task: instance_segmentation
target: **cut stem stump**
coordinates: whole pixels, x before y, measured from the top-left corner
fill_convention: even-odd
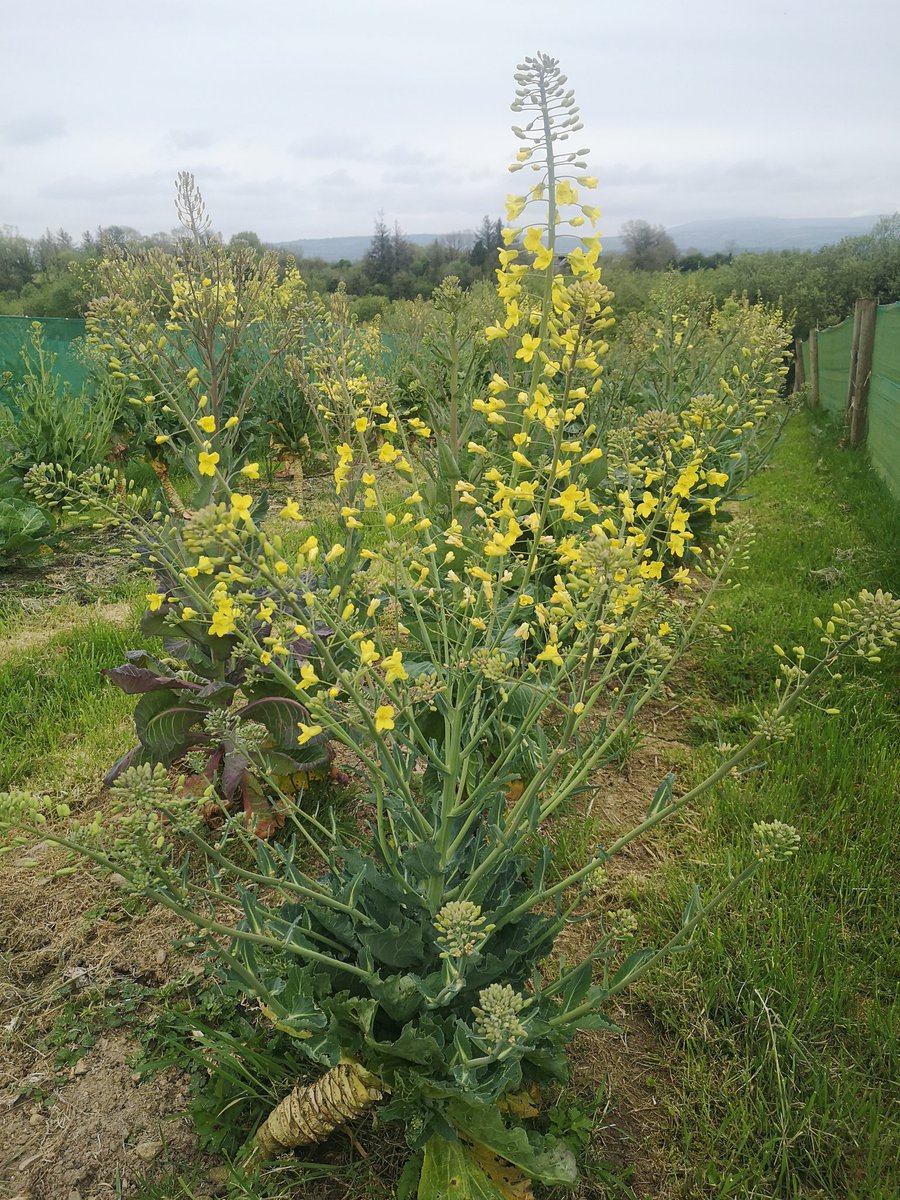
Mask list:
[[[298,1085],[269,1115],[256,1133],[256,1150],[263,1159],[277,1157],[297,1147],[321,1142],[338,1128],[364,1115],[384,1094],[378,1079],[356,1062],[339,1064],[310,1085]]]

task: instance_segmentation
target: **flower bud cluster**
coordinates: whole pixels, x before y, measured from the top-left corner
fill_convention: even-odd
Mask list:
[[[756,822],[753,826],[753,840],[755,853],[759,860],[774,862],[785,861],[795,854],[802,841],[796,829],[777,820],[771,822]]]
[[[841,628],[845,636],[852,637],[857,655],[876,661],[881,650],[888,647],[895,647],[900,636],[900,599],[879,588],[875,593],[863,589],[856,598],[848,599],[835,605],[835,615],[829,624]],[[834,631],[826,626],[827,633],[832,636]]]
[[[527,1035],[527,1029],[519,1015],[530,1003],[528,999],[515,991],[511,986],[495,983],[479,991],[479,1006],[473,1007],[475,1031],[488,1045],[494,1053],[523,1040]]]
[[[434,926],[438,934],[437,942],[441,949],[441,958],[466,958],[472,955],[482,947],[494,925],[486,923],[486,919],[479,906],[469,901],[450,901],[441,908],[434,920]]]
[[[755,720],[755,729],[757,734],[761,734],[768,742],[774,743],[787,740],[794,735],[793,723],[789,717],[779,716],[773,711],[766,710],[757,714]]]
[[[17,790],[12,792],[0,791],[0,833],[5,835],[9,833],[15,835],[19,830],[26,831],[45,824],[47,818],[46,813],[47,803],[45,799],[30,792]]]

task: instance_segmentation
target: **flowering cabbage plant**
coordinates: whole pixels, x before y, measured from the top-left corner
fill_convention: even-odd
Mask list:
[[[87,314],[90,345],[105,356],[110,375],[123,386],[135,417],[136,432],[160,481],[168,509],[176,516],[222,498],[232,481],[244,483],[260,479],[260,464],[249,457],[266,415],[255,402],[288,349],[303,338],[311,308],[296,266],[281,272],[277,255],[271,252],[259,256],[249,247],[225,247],[212,231],[204,203],[192,175],[184,171],[178,176],[176,208],[184,233],[173,254],[161,248],[111,252],[97,264],[93,299]],[[173,464],[191,481],[187,505],[169,476]]]
[[[440,441],[420,415],[402,415],[354,358],[323,354],[316,366],[320,420],[333,434],[335,520],[319,521],[292,499],[280,510],[278,527],[243,490],[195,512],[181,526],[178,554],[167,551],[167,526],[149,525],[143,536],[168,580],[152,600],[171,627],[190,621],[239,650],[252,681],[258,670],[304,708],[296,723],[298,748],[329,736],[363,785],[364,827],[351,832],[298,806],[288,814],[288,836],[271,845],[254,840],[241,820],[226,816],[213,845],[198,827],[196,800],[166,793],[165,768],[146,762],[119,775],[112,820],[82,820],[49,837],[84,853],[192,923],[261,1011],[322,1074],[311,1086],[301,1082],[259,1127],[253,1152],[267,1156],[317,1139],[381,1101],[381,1117],[403,1122],[422,1197],[497,1197],[524,1175],[555,1184],[574,1181],[572,1156],[512,1119],[510,1098],[534,1084],[566,1077],[565,1047],[579,1028],[611,1028],[607,1001],[690,936],[710,911],[767,863],[793,855],[797,837],[778,821],[757,826],[747,864],[716,897],[694,895],[667,945],[635,949],[629,922],[609,913],[581,957],[567,962],[559,947],[601,868],[630,842],[697,799],[766,745],[790,733],[790,712],[827,680],[846,654],[871,658],[897,638],[900,604],[888,596],[862,594],[822,626],[823,651],[785,655],[778,690],[752,737],[707,779],[679,795],[672,775],[662,781],[639,824],[610,844],[593,846],[575,869],[555,864],[546,826],[582,794],[689,644],[732,557],[715,546],[695,547],[686,500],[721,486],[693,461],[654,480],[654,503],[637,504],[608,467],[610,432],[596,418],[611,299],[602,282],[584,153],[565,146],[582,125],[557,61],[541,54],[519,67],[515,108],[526,115],[515,170],[533,170],[533,185],[508,202],[509,221],[496,277],[505,315],[485,331],[506,361],[473,395],[459,390]],[[42,828],[50,805],[21,794],[4,802],[8,826]],[[588,226],[587,237],[564,257],[557,252],[557,232]],[[701,569],[710,586],[691,589]]]

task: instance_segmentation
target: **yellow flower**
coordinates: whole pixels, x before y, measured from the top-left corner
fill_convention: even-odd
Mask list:
[[[215,432],[216,428],[216,424],[215,417],[211,415],[206,415],[198,420],[198,426],[206,433],[211,434]]]
[[[286,503],[279,514],[281,518],[297,521],[302,520],[299,506],[296,500],[290,499]]]
[[[342,544],[338,543],[333,545],[324,558],[324,562],[327,563],[334,561],[345,553],[345,548]]]
[[[578,506],[587,499],[587,493],[577,488],[574,484],[570,484],[559,496],[551,500],[550,504],[560,506],[563,511],[562,516],[567,520],[583,521],[583,517],[577,512]]]
[[[189,621],[198,616],[198,612],[190,606],[185,606],[182,610],[180,615],[182,620]]]
[[[517,219],[526,206],[527,200],[526,196],[514,195],[508,195],[505,203],[507,223],[511,223]]]
[[[644,491],[642,502],[636,506],[636,511],[637,515],[643,518],[649,517],[654,511],[658,504],[658,500],[648,491]]]
[[[323,727],[318,724],[309,725],[299,722],[298,725],[299,733],[297,741],[297,745],[303,745],[323,733]]]
[[[239,418],[236,416],[230,416],[226,421],[224,425],[224,429],[227,430],[231,429],[235,427],[239,424]]]
[[[557,205],[577,204],[578,200],[578,193],[569,180],[563,180],[556,184],[555,193],[555,197]]]
[[[217,636],[225,636],[236,631],[236,626],[230,612],[220,610],[213,614],[212,622],[207,630],[209,634]]]
[[[211,452],[201,451],[199,455],[198,465],[199,473],[205,476],[213,477],[216,472],[216,466],[220,460],[220,456],[218,452]]]
[[[147,593],[146,598],[150,612],[158,611],[166,599],[166,595],[163,593]]]
[[[564,663],[559,651],[558,647],[555,642],[550,642],[536,657],[536,662],[546,661],[550,662],[557,666],[562,667]]]
[[[553,260],[553,253],[549,247],[540,246],[536,252],[533,261],[533,266],[536,271],[541,271],[550,266]]]
[[[374,640],[364,639],[360,643],[359,648],[361,663],[364,667],[372,664],[378,661],[381,656],[375,648]]]
[[[386,683],[390,685],[399,680],[402,681],[408,679],[408,673],[402,663],[402,653],[399,648],[391,654],[387,656],[383,659],[383,666],[385,669],[385,677]]]
[[[530,227],[526,232],[523,238],[523,244],[525,249],[531,253],[535,253],[541,245],[542,231],[539,227]]]
[[[250,511],[251,506],[253,502],[253,498],[251,494],[232,493],[231,498],[232,511],[240,518],[248,523],[252,522]]]
[[[251,480],[258,480],[260,477],[260,471],[259,464],[255,462],[251,463],[248,463],[240,469],[240,474]]]
[[[305,691],[319,682],[319,678],[313,666],[309,662],[302,665],[300,673],[300,679],[297,685],[297,690],[301,691]]]
[[[528,334],[523,334],[521,341],[521,346],[516,352],[515,357],[521,359],[526,363],[531,362],[535,352],[541,343],[540,337],[536,337]]]
[[[376,709],[375,716],[375,724],[376,732],[380,733],[393,730],[395,726],[394,715],[395,717],[395,709],[390,705],[381,705]]]

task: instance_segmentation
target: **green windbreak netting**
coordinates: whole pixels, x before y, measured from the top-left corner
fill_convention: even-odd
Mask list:
[[[868,400],[868,421],[867,444],[871,461],[894,495],[900,498],[900,303],[888,306],[880,306],[877,313],[872,372]]]
[[[82,319],[44,318],[39,322],[42,327],[44,350],[57,356],[54,371],[76,391],[82,390],[86,377],[86,370],[74,352],[73,342],[85,336],[85,323]],[[0,378],[8,371],[13,378],[0,393],[4,401],[12,400],[16,385],[21,381],[26,368],[21,354],[23,347],[27,347],[34,360],[34,353],[30,341],[33,319],[25,317],[0,316]]]
[[[843,417],[846,410],[853,332],[853,318],[848,318],[840,324],[820,331],[817,336],[818,358],[819,398],[822,408],[834,416]]]

